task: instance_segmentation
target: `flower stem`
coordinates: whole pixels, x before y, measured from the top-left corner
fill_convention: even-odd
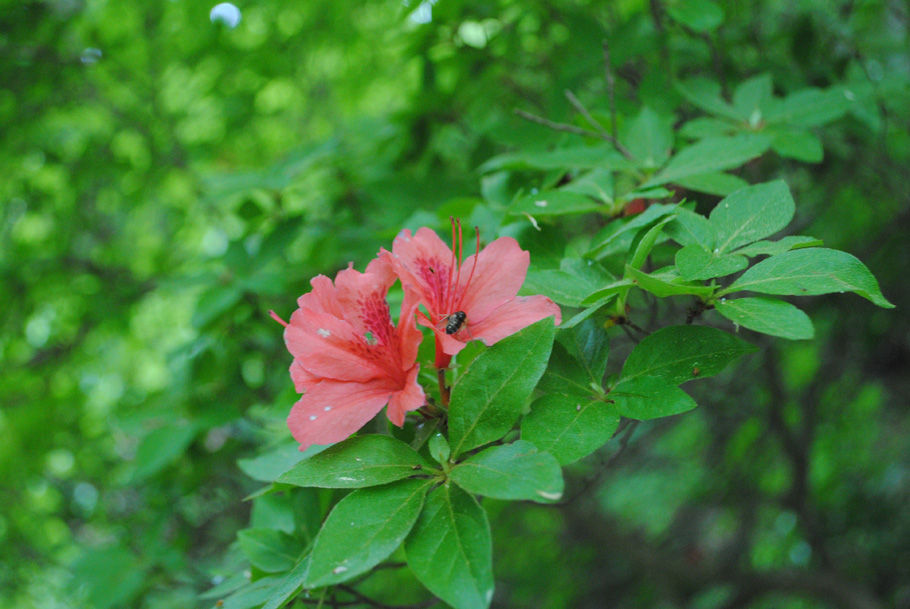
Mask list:
[[[446,368],[439,368],[437,371],[437,377],[439,386],[441,402],[444,408],[448,408],[450,396],[450,388],[446,386],[445,376]]]

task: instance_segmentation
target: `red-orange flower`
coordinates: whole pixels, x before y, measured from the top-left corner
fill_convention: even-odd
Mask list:
[[[529,255],[511,237],[501,237],[480,250],[478,234],[476,253],[463,260],[463,240],[460,224],[452,221],[452,249],[448,248],[433,230],[423,227],[413,235],[406,228],[394,239],[392,253],[382,249],[379,257],[389,260],[402,283],[406,295],[423,304],[427,311],[418,313],[418,323],[433,329],[437,342],[437,367],[447,367],[449,358],[459,352],[469,340],[478,339],[490,345],[545,317],[553,316],[557,325],[561,320],[561,310],[551,299],[540,295],[521,297],[516,295],[524,281],[529,264]]]
[[[298,299],[298,307],[287,324],[272,314],[285,327],[284,338],[288,349],[294,357],[290,370],[295,386],[303,395],[293,407],[288,418],[289,428],[303,450],[313,444],[330,444],[347,438],[372,418],[388,403],[387,416],[395,425],[402,426],[406,412],[418,408],[425,403],[425,395],[417,381],[418,367],[416,357],[421,335],[414,322],[417,302],[412,298],[405,297],[398,326],[392,324],[386,299],[387,290],[396,279],[388,262],[378,259],[371,261],[364,274],[350,268],[338,272],[334,283],[322,274],[311,280],[313,290]]]

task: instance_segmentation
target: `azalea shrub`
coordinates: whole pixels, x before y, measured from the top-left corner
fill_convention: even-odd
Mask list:
[[[681,385],[713,376],[756,348],[748,339],[754,332],[795,341],[813,338],[813,322],[799,307],[784,298],[851,292],[884,308],[892,308],[869,269],[855,257],[807,235],[779,235],[792,221],[796,206],[787,184],[780,180],[749,185],[723,171],[773,149],[773,137],[710,135],[670,153],[673,136],[666,121],[644,108],[610,149],[582,144],[546,152],[541,158],[583,159],[584,169],[567,162],[546,189],[518,197],[499,213],[499,229],[561,253],[552,269],[540,265],[529,273],[530,256],[513,236],[500,236],[486,244],[475,227],[475,252],[465,258],[462,221],[450,217],[451,248],[431,228],[405,229],[360,272],[349,266],[334,277],[316,276],[287,322],[275,313],[291,356],[290,377],[301,396],[286,420],[298,447],[298,454],[262,455],[252,469],[269,484],[254,501],[279,494],[304,507],[296,515],[311,526],[302,537],[265,529],[246,529],[240,537],[252,565],[264,575],[253,583],[267,609],[279,608],[301,593],[324,601],[329,593],[364,599],[357,585],[375,568],[407,569],[432,596],[457,609],[485,609],[492,601],[495,582],[490,524],[482,499],[560,504],[565,494],[563,468],[593,453],[638,422],[681,414],[697,406]],[[768,80],[746,82],[737,90],[738,118],[763,124],[765,113],[775,117],[786,103],[772,100]],[[644,330],[646,310],[666,299],[683,299],[687,308],[659,328]],[[726,192],[706,215],[679,193],[681,182],[691,191]],[[611,334],[625,331],[635,345],[622,361],[609,362]],[[606,219],[597,231],[563,221],[567,215],[596,214]],[[632,179],[605,201],[603,194],[624,171]],[[388,302],[392,287],[401,308],[393,322]],[[819,92],[813,100],[847,100],[841,92]],[[492,212],[479,204],[471,210],[473,217]],[[544,165],[540,158],[524,157],[523,163]]]

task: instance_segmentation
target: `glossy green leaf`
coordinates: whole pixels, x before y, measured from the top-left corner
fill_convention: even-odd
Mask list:
[[[560,304],[577,307],[581,302],[597,286],[592,286],[591,282],[567,272],[560,270],[529,271],[522,287],[522,294],[543,294]]]
[[[725,317],[740,326],[762,333],[794,340],[809,339],[814,336],[814,329],[811,320],[802,310],[787,302],[771,298],[755,297],[753,298],[721,299],[715,303],[716,310]]]
[[[817,247],[823,245],[822,241],[813,237],[807,236],[787,236],[775,241],[759,241],[738,249],[734,253],[751,257],[762,255],[776,255],[790,250],[811,247]]]
[[[552,318],[546,318],[495,344],[472,361],[452,388],[449,416],[450,443],[454,457],[466,451],[501,438],[518,419],[525,404],[544,371],[551,351],[555,330]]]
[[[374,434],[354,437],[332,446],[320,453],[297,464],[279,477],[278,482],[307,487],[338,488],[359,488],[384,484],[418,474],[425,468],[432,468],[431,464],[408,445],[390,436]]]
[[[314,543],[304,585],[310,588],[323,586],[346,581],[368,570],[389,556],[401,543],[410,531],[420,513],[426,493],[434,481],[419,480],[403,480],[379,487],[358,489],[350,493],[335,506],[327,518]]]
[[[556,342],[553,347],[548,365],[538,384],[538,389],[545,392],[567,392],[585,394],[592,391],[591,385],[592,381],[585,369],[568,351],[564,345]]]
[[[608,335],[600,325],[591,320],[587,320],[568,332],[569,338],[564,342],[570,346],[570,351],[581,365],[592,382],[599,384],[603,378],[606,369],[609,352],[609,344]]]
[[[770,235],[784,228],[792,219],[795,212],[795,205],[786,183],[781,180],[770,182],[747,187],[737,191],[720,201],[711,212],[709,219],[717,232],[716,249],[718,253],[727,253],[739,247]]]
[[[490,528],[485,511],[472,496],[454,484],[445,484],[432,491],[427,498],[425,507],[404,545],[408,565],[418,580],[436,596],[456,609],[487,609],[493,597],[492,546]]]
[[[553,455],[560,464],[564,465],[578,460],[593,452],[609,441],[619,424],[620,419],[619,412],[614,404],[586,396],[555,393],[550,393],[535,401],[532,406],[531,412],[522,419],[521,430],[522,439],[530,441],[540,449]]]
[[[627,288],[635,284],[633,280],[629,278],[625,278],[611,283],[597,290],[586,297],[581,303],[583,306],[600,304],[606,299],[623,291]],[[565,323],[560,327],[565,328]]]
[[[713,250],[716,237],[716,229],[705,216],[685,208],[680,207],[674,215],[674,221],[665,228],[666,233],[683,246],[696,244],[707,250]]]
[[[721,295],[738,291],[748,291],[780,295],[814,295],[838,292],[853,292],[882,307],[889,308],[894,307],[882,294],[875,278],[866,266],[854,256],[842,251],[824,248],[808,248],[786,252],[766,259],[751,267],[730,286],[717,294]]]
[[[252,458],[239,459],[237,463],[241,470],[253,479],[265,482],[273,482],[282,474],[295,464],[320,452],[327,447],[315,444],[304,451],[299,451],[299,443],[292,441],[268,450]]]
[[[244,554],[253,566],[265,572],[273,573],[286,571],[292,568],[296,561],[301,550],[298,543],[289,534],[270,528],[252,528],[239,531],[237,535],[239,544]]]
[[[592,200],[587,196],[573,192],[562,190],[551,190],[520,197],[510,208],[508,212],[514,215],[520,215],[527,214],[533,216],[557,216],[578,214],[603,211],[603,205]]]
[[[647,230],[638,242],[627,265],[633,268],[638,269],[643,266],[648,256],[657,242],[662,232],[665,225],[673,219],[672,216],[663,218],[653,226]]]
[[[657,220],[672,213],[677,209],[677,205],[657,204],[652,204],[644,212],[630,218],[618,218],[613,220],[592,239],[592,247],[586,256],[591,258],[598,259],[609,253],[611,245],[618,241],[620,237],[648,225]]]
[[[724,254],[718,255],[706,250],[700,246],[693,244],[682,248],[676,253],[675,260],[676,267],[681,277],[686,280],[705,280],[717,277],[721,277],[735,273],[745,268],[748,264],[748,259],[744,256],[733,254]]]
[[[771,146],[771,139],[765,135],[748,133],[727,137],[705,138],[683,149],[673,157],[658,174],[646,182],[643,186],[654,186],[669,183],[683,178],[735,168],[764,153]]]
[[[257,608],[263,605],[274,593],[283,580],[280,576],[274,575],[261,578],[242,587],[223,600],[219,609],[248,609]]]
[[[712,137],[725,136],[733,134],[739,129],[736,123],[726,120],[709,117],[699,117],[686,122],[679,128],[679,134],[684,137],[692,139],[700,139],[708,137]]]
[[[615,386],[608,396],[617,412],[623,416],[639,420],[646,420],[674,415],[694,409],[697,405],[693,399],[685,392],[668,379],[651,376],[638,376],[622,380]]]
[[[453,468],[449,475],[451,480],[469,492],[497,499],[512,500],[528,500],[550,502],[558,500],[562,495],[564,485],[560,466],[555,457],[547,452],[542,452],[531,442],[520,440],[513,443],[491,447],[473,455]]]
[[[644,376],[662,378],[668,383],[676,385],[698,377],[708,377],[718,373],[730,363],[744,354],[756,350],[753,346],[732,335],[712,327],[691,325],[662,328],[643,339],[628,356],[621,373],[621,382]]]
[[[309,565],[310,555],[306,554],[291,570],[286,573],[278,583],[271,587],[270,594],[261,609],[280,609],[302,588]]]
[[[451,456],[451,449],[445,437],[442,433],[437,432],[431,436],[428,442],[428,446],[430,454],[435,460],[441,464],[444,464],[448,462]]]
[[[640,288],[661,298],[680,295],[693,295],[705,298],[714,293],[714,288],[700,284],[687,282],[681,278],[673,271],[660,271],[649,274],[627,265],[626,270],[629,279]]]

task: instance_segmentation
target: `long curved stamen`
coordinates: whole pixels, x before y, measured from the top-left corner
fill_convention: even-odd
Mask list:
[[[439,304],[445,309],[448,309],[448,306],[452,297],[452,285],[453,273],[456,267],[455,241],[456,237],[455,218],[450,216],[451,227],[452,231],[452,245],[451,249],[452,253],[452,260],[448,270],[447,284],[445,293],[440,295],[441,296]],[[449,310],[445,312],[448,314]]]
[[[472,266],[472,268],[465,286],[461,293],[461,297],[459,300],[456,310],[461,310],[462,305],[475,271],[477,263],[479,257],[480,245],[479,227],[475,226],[476,241],[474,259]]]
[[[451,301],[448,312],[450,314],[456,311],[455,306],[455,301],[458,296],[458,290],[460,282],[460,271],[463,261],[463,239],[462,226],[460,220],[457,220],[458,232],[458,265],[454,284],[451,288]]]

